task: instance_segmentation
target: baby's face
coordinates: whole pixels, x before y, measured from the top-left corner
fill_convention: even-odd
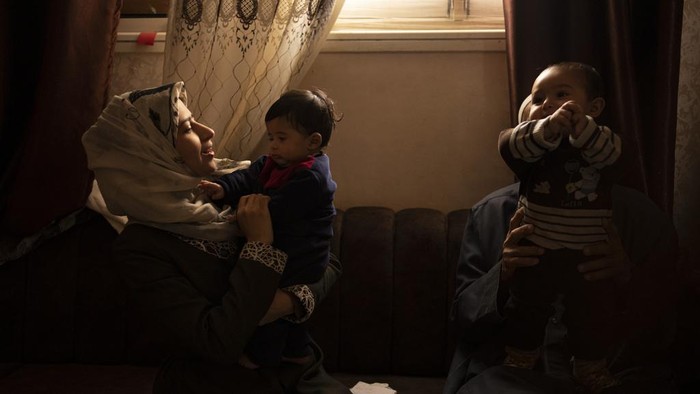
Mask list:
[[[558,67],[550,67],[542,72],[537,78],[533,84],[532,89],[532,99],[528,112],[527,109],[523,113],[524,120],[535,120],[544,118],[550,115],[558,109],[565,103],[572,100],[581,107],[587,115],[590,111],[589,105],[590,103],[586,90],[584,77],[580,73]]]
[[[309,156],[312,151],[311,146],[311,137],[298,130],[288,121],[282,117],[278,117],[271,120],[266,123],[269,144],[268,147],[270,158],[276,162],[280,167],[287,167],[299,163]]]

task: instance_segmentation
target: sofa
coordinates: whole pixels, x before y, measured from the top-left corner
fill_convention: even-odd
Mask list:
[[[332,248],[343,264],[344,274],[308,322],[312,335],[324,350],[326,369],[350,388],[359,381],[387,383],[401,394],[441,392],[455,344],[456,330],[448,316],[454,288],[455,267],[468,209],[446,213],[424,207],[397,211],[381,207],[355,207],[338,211]],[[77,215],[73,226],[43,242],[28,254],[0,267],[0,393],[130,393],[150,393],[157,366],[157,359],[135,359],[126,352],[124,289],[111,256],[111,245],[117,234],[101,215],[86,208]]]

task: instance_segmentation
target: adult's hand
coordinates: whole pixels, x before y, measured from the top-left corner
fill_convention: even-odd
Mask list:
[[[271,197],[260,194],[250,194],[240,198],[236,213],[236,218],[243,233],[249,242],[259,242],[269,244],[273,242],[273,232],[271,219],[268,206]]]
[[[544,249],[538,246],[531,245],[525,246],[519,244],[520,240],[526,237],[534,232],[534,226],[530,224],[522,225],[522,220],[524,216],[524,208],[520,207],[516,211],[510,221],[508,233],[503,244],[503,248],[501,264],[502,269],[501,274],[501,279],[506,280],[510,279],[517,268],[522,267],[533,266],[539,263],[539,256],[544,253]]]
[[[584,255],[589,256],[596,256],[596,259],[581,263],[577,267],[579,272],[581,272],[586,280],[592,281],[608,279],[613,279],[619,283],[623,284],[629,281],[631,277],[631,271],[632,265],[625,251],[619,234],[612,220],[607,220],[602,224],[608,235],[608,241],[586,246],[583,250]]]

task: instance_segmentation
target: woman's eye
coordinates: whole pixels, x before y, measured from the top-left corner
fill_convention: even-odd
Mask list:
[[[181,124],[180,123],[180,128],[184,134],[185,131],[186,132],[188,132],[192,130],[192,125],[190,121],[187,121]]]

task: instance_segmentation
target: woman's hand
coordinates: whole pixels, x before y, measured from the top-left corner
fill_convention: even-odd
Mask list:
[[[539,263],[539,258],[535,257],[544,254],[543,248],[536,246],[527,246],[519,245],[519,241],[534,232],[534,226],[530,224],[521,225],[524,214],[524,208],[520,206],[510,220],[509,229],[504,242],[501,263],[502,267],[501,276],[501,280],[507,280],[511,278],[517,267],[524,267],[533,266]]]
[[[596,256],[599,258],[578,264],[578,271],[581,272],[586,280],[592,281],[608,279],[612,278],[619,283],[623,284],[629,281],[631,277],[631,269],[632,265],[624,249],[621,239],[617,230],[611,220],[604,221],[603,227],[608,234],[608,241],[586,246],[583,250],[584,255],[589,256]]]
[[[260,194],[250,194],[240,198],[238,206],[235,215],[241,229],[246,238],[250,242],[259,242],[268,244],[272,244],[274,238],[271,220],[268,205],[271,197]]]
[[[277,289],[272,302],[268,310],[258,325],[261,326],[272,322],[282,317],[294,314],[295,312],[295,305],[293,296],[289,293],[279,289]]]

